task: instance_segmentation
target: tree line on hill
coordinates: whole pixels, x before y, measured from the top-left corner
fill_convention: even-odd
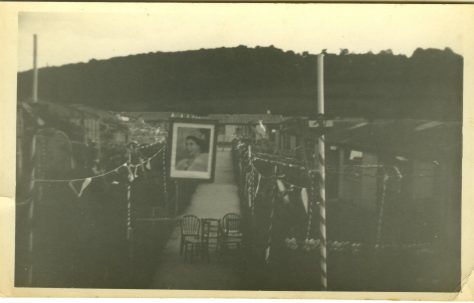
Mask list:
[[[272,46],[251,48],[240,46],[231,48],[222,48],[175,52],[158,52],[99,60],[92,59],[88,62],[41,68],[39,72],[39,98],[63,104],[85,104],[104,109],[122,111],[178,111],[199,114],[224,113],[264,113],[268,110],[275,114],[296,115],[310,115],[315,112],[317,91],[317,64],[316,55],[282,50]],[[326,113],[328,117],[402,118],[449,120],[462,120],[463,80],[463,57],[448,49],[425,49],[417,48],[411,56],[395,55],[389,50],[378,53],[354,54],[343,48],[339,54],[325,54],[325,95]],[[18,73],[18,100],[26,100],[31,97],[32,70]]]

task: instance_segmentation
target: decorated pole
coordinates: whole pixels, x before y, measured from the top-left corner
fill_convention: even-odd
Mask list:
[[[318,176],[319,199],[320,225],[320,260],[321,282],[323,290],[327,290],[327,249],[326,226],[326,206],[325,183],[325,141],[324,132],[322,132],[319,137],[317,146],[316,161]],[[322,53],[318,55],[317,66],[317,89],[318,93],[317,98],[317,109],[319,117],[323,117],[324,113],[324,54]],[[324,120],[320,118],[319,123],[320,123],[319,127],[323,129]]]
[[[387,184],[389,177],[386,171],[386,169],[384,169],[383,180],[382,187],[382,191],[380,199],[380,204],[379,211],[377,228],[376,241],[375,246],[376,244],[376,248],[380,247],[382,235],[383,226],[384,210],[386,196]]]
[[[36,165],[37,161],[36,150],[36,145],[37,138],[35,134],[32,141],[30,162],[32,168],[31,172],[30,177],[29,191],[32,197],[29,207],[28,214],[28,254],[29,262],[27,278],[27,282],[29,286],[32,286],[33,280],[33,274],[34,264],[33,260],[34,240],[34,227],[33,222],[35,215],[35,204],[37,193],[35,190],[35,180],[37,173],[37,169]]]
[[[163,193],[164,203],[169,210],[169,203],[168,198],[167,179],[167,162],[166,155],[167,151],[166,142],[165,142],[163,147],[162,160],[162,169],[163,189]]]

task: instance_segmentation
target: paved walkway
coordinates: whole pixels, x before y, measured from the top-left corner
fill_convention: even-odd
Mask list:
[[[212,253],[210,263],[196,259],[192,264],[184,261],[183,257],[179,255],[180,232],[179,225],[174,230],[162,253],[161,259],[156,273],[151,288],[156,289],[213,289],[217,290],[234,289],[239,289],[240,280],[238,274],[238,266],[228,259],[219,260]],[[191,199],[190,205],[184,214],[192,214],[202,218],[213,218],[220,219],[228,212],[240,213],[238,193],[238,189],[234,179],[231,155],[230,150],[218,150],[217,155],[215,181],[211,183],[199,185]]]

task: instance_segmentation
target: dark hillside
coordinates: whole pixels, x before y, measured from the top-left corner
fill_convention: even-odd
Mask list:
[[[201,114],[228,112],[233,113],[263,113],[268,109],[277,114],[306,115],[313,110],[316,98],[316,56],[305,53],[297,54],[291,51],[286,52],[273,47],[250,48],[241,46],[234,48],[224,48],[168,53],[159,52],[114,58],[40,69],[39,84],[39,98],[65,104],[81,103],[112,110],[167,111],[182,111]],[[388,50],[377,54],[351,54],[345,49],[339,54],[328,54],[325,58],[325,68],[326,110],[329,116],[351,117],[356,116],[373,116],[383,118],[413,118],[455,120],[462,120],[462,86],[463,58],[448,49],[417,49],[412,56],[394,55]],[[20,100],[29,98],[31,89],[31,71],[18,73],[18,96]]]

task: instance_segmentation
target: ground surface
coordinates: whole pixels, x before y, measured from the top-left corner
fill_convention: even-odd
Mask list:
[[[193,262],[185,261],[179,252],[180,236],[180,227],[176,226],[160,257],[159,265],[152,283],[151,288],[158,289],[213,289],[220,290],[240,288],[239,267],[232,256],[225,256],[219,259],[215,253],[211,251],[210,263],[198,259]],[[202,218],[211,218],[220,219],[228,212],[240,213],[238,189],[234,179],[231,156],[231,152],[227,150],[218,150],[217,155],[215,181],[212,183],[200,184],[193,195],[189,206],[182,215],[192,214]]]

